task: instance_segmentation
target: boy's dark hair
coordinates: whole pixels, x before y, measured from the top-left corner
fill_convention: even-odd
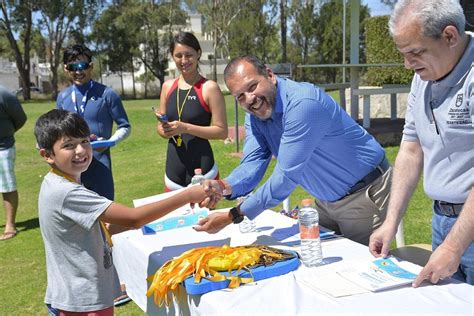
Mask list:
[[[55,143],[63,137],[84,138],[90,136],[90,130],[85,120],[81,116],[76,113],[60,109],[54,109],[40,116],[36,122],[34,132],[39,148],[44,149],[49,152],[53,152],[53,147]]]
[[[170,53],[173,54],[175,47],[176,44],[180,44],[185,45],[191,47],[198,52],[198,50],[202,52],[201,47],[198,40],[197,39],[192,33],[188,32],[183,32],[181,31],[174,37],[170,45]]]
[[[85,46],[80,44],[77,44],[70,47],[66,48],[63,54],[63,62],[64,64],[68,64],[70,62],[75,61],[78,57],[79,56],[85,56],[88,58],[88,62],[92,62],[92,53],[90,49]]]

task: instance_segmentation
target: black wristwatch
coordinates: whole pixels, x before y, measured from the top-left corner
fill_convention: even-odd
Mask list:
[[[238,224],[242,222],[244,220],[244,216],[240,214],[238,207],[238,206],[236,207],[232,207],[229,211],[232,217],[232,221],[234,224]]]

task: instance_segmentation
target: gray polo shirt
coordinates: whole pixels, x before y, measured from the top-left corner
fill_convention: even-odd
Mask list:
[[[455,203],[464,203],[474,183],[474,128],[473,124],[474,112],[474,73],[473,69],[474,51],[474,39],[469,35],[469,42],[465,52],[459,62],[448,76],[439,81],[424,81],[416,74],[413,79],[410,93],[408,99],[406,119],[403,134],[403,141],[420,141],[424,156],[424,188],[426,193],[430,198]]]

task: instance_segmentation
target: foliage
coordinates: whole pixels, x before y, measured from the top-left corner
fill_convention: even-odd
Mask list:
[[[163,84],[165,75],[165,71],[168,65],[168,50],[172,36],[176,29],[176,25],[186,25],[187,14],[179,7],[179,1],[174,0],[160,3],[132,0],[110,5],[94,26],[93,37],[97,43],[108,56],[108,63],[111,70],[133,69],[131,61],[134,56]]]
[[[380,16],[376,17],[372,17],[366,20],[365,31],[367,41],[367,63],[399,63],[403,64],[403,58],[396,48],[396,47],[388,31],[388,16]],[[385,84],[409,84],[414,73],[411,71],[406,69],[402,66],[398,67],[386,67],[381,72],[379,68],[372,67],[368,69],[366,76],[366,80],[369,85],[377,86],[381,86]]]
[[[229,36],[228,51],[230,57],[234,57],[246,54],[254,54],[266,63],[271,63],[278,59],[279,55],[279,48],[277,44],[279,40],[277,36],[277,31],[275,26],[277,15],[276,11],[277,7],[275,1],[267,1],[261,0],[259,1],[252,1],[243,7],[237,18],[232,22],[228,32]]]
[[[295,50],[299,56],[290,55],[293,63],[308,64],[341,64],[343,60],[343,31],[343,6],[341,1],[336,0],[323,1],[322,5],[316,1],[293,1],[291,10],[294,23],[293,25],[292,38],[296,43],[293,54]],[[342,82],[342,73],[341,69],[335,68],[325,68],[315,71],[314,69],[302,70],[297,74],[297,79],[307,81],[329,83]],[[368,9],[366,5],[361,5],[360,10],[360,24],[363,25],[365,18],[369,16]],[[361,35],[360,44],[360,61],[364,62],[365,58],[364,49],[364,37]],[[346,9],[346,30],[350,30],[350,15],[351,9],[349,4]],[[350,39],[350,32],[346,32],[346,44]]]
[[[205,30],[212,36],[214,52],[212,62],[213,62],[212,73],[212,78],[215,82],[217,79],[217,56],[224,57],[222,54],[218,54],[218,49],[224,50],[228,57],[229,47],[229,32],[232,23],[239,15],[243,8],[249,5],[254,1],[250,0],[237,1],[229,0],[214,0],[210,1],[206,0],[195,0],[196,6],[199,12],[206,17]]]
[[[32,26],[33,24],[32,15],[34,8],[34,1],[24,1],[20,2],[12,1],[2,1],[1,6],[2,16],[0,19],[0,35],[7,38],[10,47],[13,54],[20,77],[23,90],[23,98],[27,101],[30,97],[30,70],[31,66],[30,61],[30,47],[32,35]],[[22,47],[16,37],[16,33],[20,35]]]
[[[103,11],[99,18],[94,24],[94,29],[91,38],[95,39],[97,46],[105,48],[100,52],[107,55],[106,63],[110,71],[121,73],[126,70],[130,70],[131,66],[130,60],[133,58],[133,47],[137,46],[134,35],[138,32],[138,26],[134,23],[122,23],[121,18],[123,12],[127,10],[126,2],[118,4],[112,4]]]
[[[38,7],[41,15],[38,21],[38,26],[47,40],[47,53],[52,79],[53,99],[57,98],[58,90],[58,69],[62,64],[62,48],[70,34],[71,38],[80,43],[84,43],[83,31],[96,17],[102,5],[102,1],[92,0],[76,0],[72,1],[62,0],[38,0]]]

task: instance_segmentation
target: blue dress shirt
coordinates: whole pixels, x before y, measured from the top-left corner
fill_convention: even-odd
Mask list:
[[[256,187],[264,175],[272,156],[278,158],[273,172],[267,181],[241,205],[241,211],[252,220],[264,210],[279,204],[299,185],[319,200],[332,202],[338,200],[345,195],[351,187],[379,165],[385,154],[383,149],[371,135],[359,125],[325,92],[312,84],[296,82],[291,80],[277,77],[277,94],[275,108],[270,119],[263,121],[247,113],[245,120],[246,137],[241,163],[226,179],[232,188],[232,199],[249,193]]]

